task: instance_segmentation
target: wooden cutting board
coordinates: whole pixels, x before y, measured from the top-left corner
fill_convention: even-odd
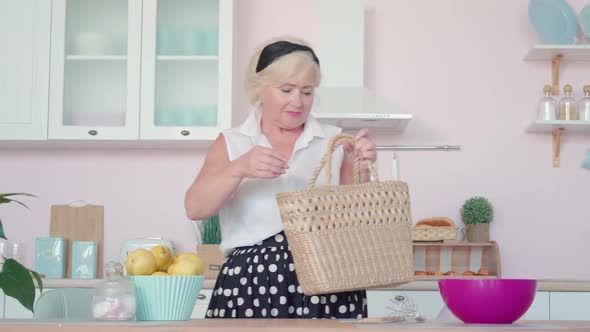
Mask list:
[[[104,207],[99,205],[73,206],[69,205],[51,205],[50,232],[50,237],[64,237],[67,241],[67,262],[66,277],[71,278],[71,263],[72,241],[92,241],[97,242],[97,278],[101,278],[102,274],[103,240],[104,214]]]

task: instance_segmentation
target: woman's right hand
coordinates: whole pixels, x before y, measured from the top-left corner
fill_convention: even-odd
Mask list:
[[[288,167],[288,159],[281,153],[274,149],[260,146],[256,146],[236,160],[236,167],[239,175],[243,177],[269,179],[276,178],[284,174]]]

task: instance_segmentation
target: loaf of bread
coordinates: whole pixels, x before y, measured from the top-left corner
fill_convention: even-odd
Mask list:
[[[477,271],[477,275],[484,276],[488,276],[489,274],[489,272],[487,268],[481,268]]]
[[[430,218],[427,218],[419,220],[416,224],[416,226],[421,226],[440,227],[452,227],[454,226],[454,222],[450,219],[445,217],[434,217]]]

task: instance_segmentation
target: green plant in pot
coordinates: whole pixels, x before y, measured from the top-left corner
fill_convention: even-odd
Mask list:
[[[218,214],[204,221],[203,220],[202,229],[202,243],[205,245],[219,245],[221,241],[221,233]]]
[[[37,281],[40,291],[42,291],[42,281],[38,273],[28,269],[16,260],[11,258],[0,257],[0,261],[3,261],[0,272],[0,287],[3,291],[5,295],[12,297],[19,301],[24,307],[32,312],[35,300],[35,288],[34,279]],[[25,204],[12,198],[16,196],[30,196],[34,197],[34,195],[23,193],[6,193],[0,195],[0,204],[16,203],[28,209]],[[7,240],[2,222],[0,219],[0,238]]]
[[[460,212],[462,220],[466,227],[467,237],[468,241],[475,242],[484,242],[490,240],[489,233],[489,225],[492,221],[494,217],[493,205],[485,197],[475,196],[468,199],[463,205]]]
[[[225,255],[220,251],[219,246],[221,242],[221,232],[218,214],[206,220],[203,220],[200,225],[201,235],[201,240],[202,244],[197,246],[197,253],[204,262],[206,266],[205,277],[208,278],[216,278],[225,259]]]

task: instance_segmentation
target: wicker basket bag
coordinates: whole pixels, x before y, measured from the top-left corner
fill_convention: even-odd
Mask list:
[[[316,169],[306,190],[278,193],[277,200],[285,232],[293,256],[297,276],[304,293],[309,295],[330,293],[404,284],[414,279],[414,268],[411,233],[410,200],[407,183],[395,181],[379,181],[377,172],[373,164],[369,162],[369,169],[374,181],[360,185],[360,162],[357,157],[353,163],[354,185],[331,186],[331,159],[333,150],[345,142],[354,145],[355,140],[351,135],[339,134],[329,143],[327,152]],[[326,185],[322,187],[314,187],[323,166],[326,166]]]

